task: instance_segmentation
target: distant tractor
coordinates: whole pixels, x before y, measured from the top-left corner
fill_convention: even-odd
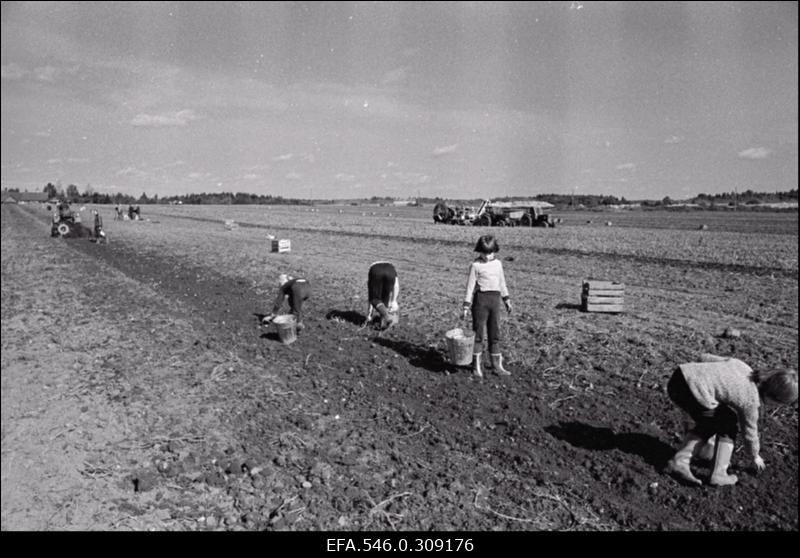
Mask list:
[[[433,213],[434,223],[453,224],[479,226],[501,226],[554,227],[558,220],[553,218],[548,214],[542,212],[542,207],[536,205],[507,202],[494,202],[485,199],[477,210],[469,207],[450,207],[443,202],[436,203]]]
[[[71,209],[66,201],[57,203],[57,207],[53,214],[51,226],[51,237],[71,238],[89,236],[90,232],[89,229],[81,224],[80,215]]]

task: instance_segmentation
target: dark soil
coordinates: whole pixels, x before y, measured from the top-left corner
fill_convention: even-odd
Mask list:
[[[741,478],[737,486],[724,488],[685,486],[660,471],[679,443],[683,419],[664,393],[665,381],[683,355],[651,354],[645,365],[635,339],[615,336],[613,317],[583,314],[568,303],[556,310],[599,328],[585,333],[580,346],[558,349],[559,333],[532,318],[518,342],[551,349],[531,349],[529,360],[505,363],[514,373],[506,379],[488,373],[483,381],[448,363],[442,345],[429,344],[429,331],[411,316],[385,333],[359,328],[364,313],[342,305],[328,278],[310,275],[316,291],[298,341],[286,347],[258,324],[266,305],[250,280],[207,267],[197,267],[173,254],[157,255],[123,239],[99,246],[84,239],[53,240],[53,250],[73,249],[155,290],[165,300],[180,301],[199,326],[180,349],[225,354],[235,347],[238,360],[281,376],[288,388],[281,394],[245,375],[228,375],[214,400],[237,439],[227,447],[177,442],[159,445],[153,463],[130,469],[128,480],[131,493],[204,484],[232,497],[233,509],[219,509],[208,525],[257,529],[327,530],[332,529],[473,530],[605,529],[628,530],[797,530],[797,406],[761,419],[766,472],[755,476],[743,451],[738,451],[731,469]],[[711,333],[698,348],[740,356],[745,347]],[[45,221],[33,228],[31,214],[4,211],[3,220],[47,234]],[[102,278],[91,278],[91,293],[98,299],[119,296]],[[557,375],[566,358],[582,364],[583,373],[572,379]],[[170,501],[164,505],[179,520],[192,507]],[[618,360],[607,347],[626,343],[629,360]],[[739,279],[739,269],[728,268],[707,272]],[[171,379],[171,387],[190,389],[192,379]],[[653,372],[643,379],[636,359]],[[437,246],[415,245],[415,250],[436,252]],[[695,468],[700,477],[708,475],[708,463]],[[625,267],[657,263],[620,261]],[[171,358],[170,347],[163,347],[164,360]],[[541,254],[557,263],[559,254]]]

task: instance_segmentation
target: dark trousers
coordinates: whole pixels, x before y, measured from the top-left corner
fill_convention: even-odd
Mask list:
[[[368,275],[368,299],[370,304],[375,307],[382,303],[388,306],[390,297],[394,289],[397,274],[393,265],[389,263],[377,263],[370,267]]]
[[[493,354],[500,354],[500,317],[503,304],[501,296],[498,291],[490,291],[480,292],[474,293],[472,307],[473,330],[475,333],[475,351],[478,352],[484,339],[485,334],[488,334],[489,353]]]
[[[676,368],[667,385],[667,393],[671,400],[684,411],[689,414],[696,424],[691,432],[706,440],[715,435],[719,435],[721,439],[726,439],[734,442],[738,432],[738,417],[735,411],[730,407],[721,403],[714,409],[709,409],[701,405],[693,395],[680,368]]]
[[[288,293],[288,300],[291,311],[296,317],[297,323],[302,322],[302,303],[309,298],[311,294],[311,288],[309,282],[295,282],[292,286]]]

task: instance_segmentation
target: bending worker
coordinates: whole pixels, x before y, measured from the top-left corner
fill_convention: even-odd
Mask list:
[[[284,274],[280,274],[278,279],[279,287],[277,295],[274,301],[271,313],[263,318],[262,323],[266,325],[272,321],[280,310],[285,298],[288,297],[290,309],[291,313],[296,317],[296,329],[301,331],[304,327],[302,320],[302,303],[309,298],[311,294],[311,290],[309,282],[304,278],[296,278],[290,275]]]
[[[398,322],[397,313],[399,309],[398,301],[399,295],[399,281],[394,266],[388,262],[383,261],[374,263],[369,267],[368,280],[368,308],[367,325],[373,321],[373,310],[377,311],[380,316],[380,329],[385,330]]]

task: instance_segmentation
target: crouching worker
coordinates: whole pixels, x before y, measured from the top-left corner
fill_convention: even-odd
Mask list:
[[[92,210],[94,218],[94,238],[97,243],[107,243],[108,241],[106,234],[103,229],[102,219],[97,210]]]
[[[713,468],[708,484],[719,486],[736,484],[738,477],[727,472],[734,449],[734,444],[739,428],[743,431],[745,443],[756,470],[761,472],[766,466],[761,457],[758,428],[759,408],[762,403],[793,404],[798,398],[798,379],[796,370],[788,369],[754,371],[741,360],[704,354],[699,362],[685,363],[677,367],[667,385],[667,392],[672,401],[691,416],[695,423],[683,442],[683,446],[667,464],[666,471],[688,482],[699,485],[703,482],[693,475],[690,466],[692,457],[713,458]]]
[[[374,311],[378,312],[380,319],[380,329],[384,330],[396,324],[398,320],[397,314],[399,310],[398,300],[399,296],[399,282],[396,270],[390,262],[375,262],[370,266],[368,274],[368,311],[365,326],[372,322]]]
[[[274,301],[271,313],[262,319],[262,324],[266,325],[272,322],[281,308],[285,299],[288,298],[291,313],[296,317],[296,327],[298,331],[304,329],[304,325],[302,321],[302,303],[309,298],[311,294],[311,288],[306,278],[296,278],[290,275],[284,274],[280,274],[278,279],[279,287],[277,295]]]
[[[500,346],[501,336],[500,319],[503,304],[509,314],[512,309],[501,260],[494,258],[500,247],[492,234],[479,237],[474,250],[480,255],[470,265],[463,308],[463,318],[467,320],[469,309],[472,313],[472,326],[475,333],[475,345],[473,357],[473,372],[475,376],[483,377],[481,362],[482,347],[484,336],[488,336],[488,346],[495,374],[507,376],[512,374],[503,367],[503,362]]]

